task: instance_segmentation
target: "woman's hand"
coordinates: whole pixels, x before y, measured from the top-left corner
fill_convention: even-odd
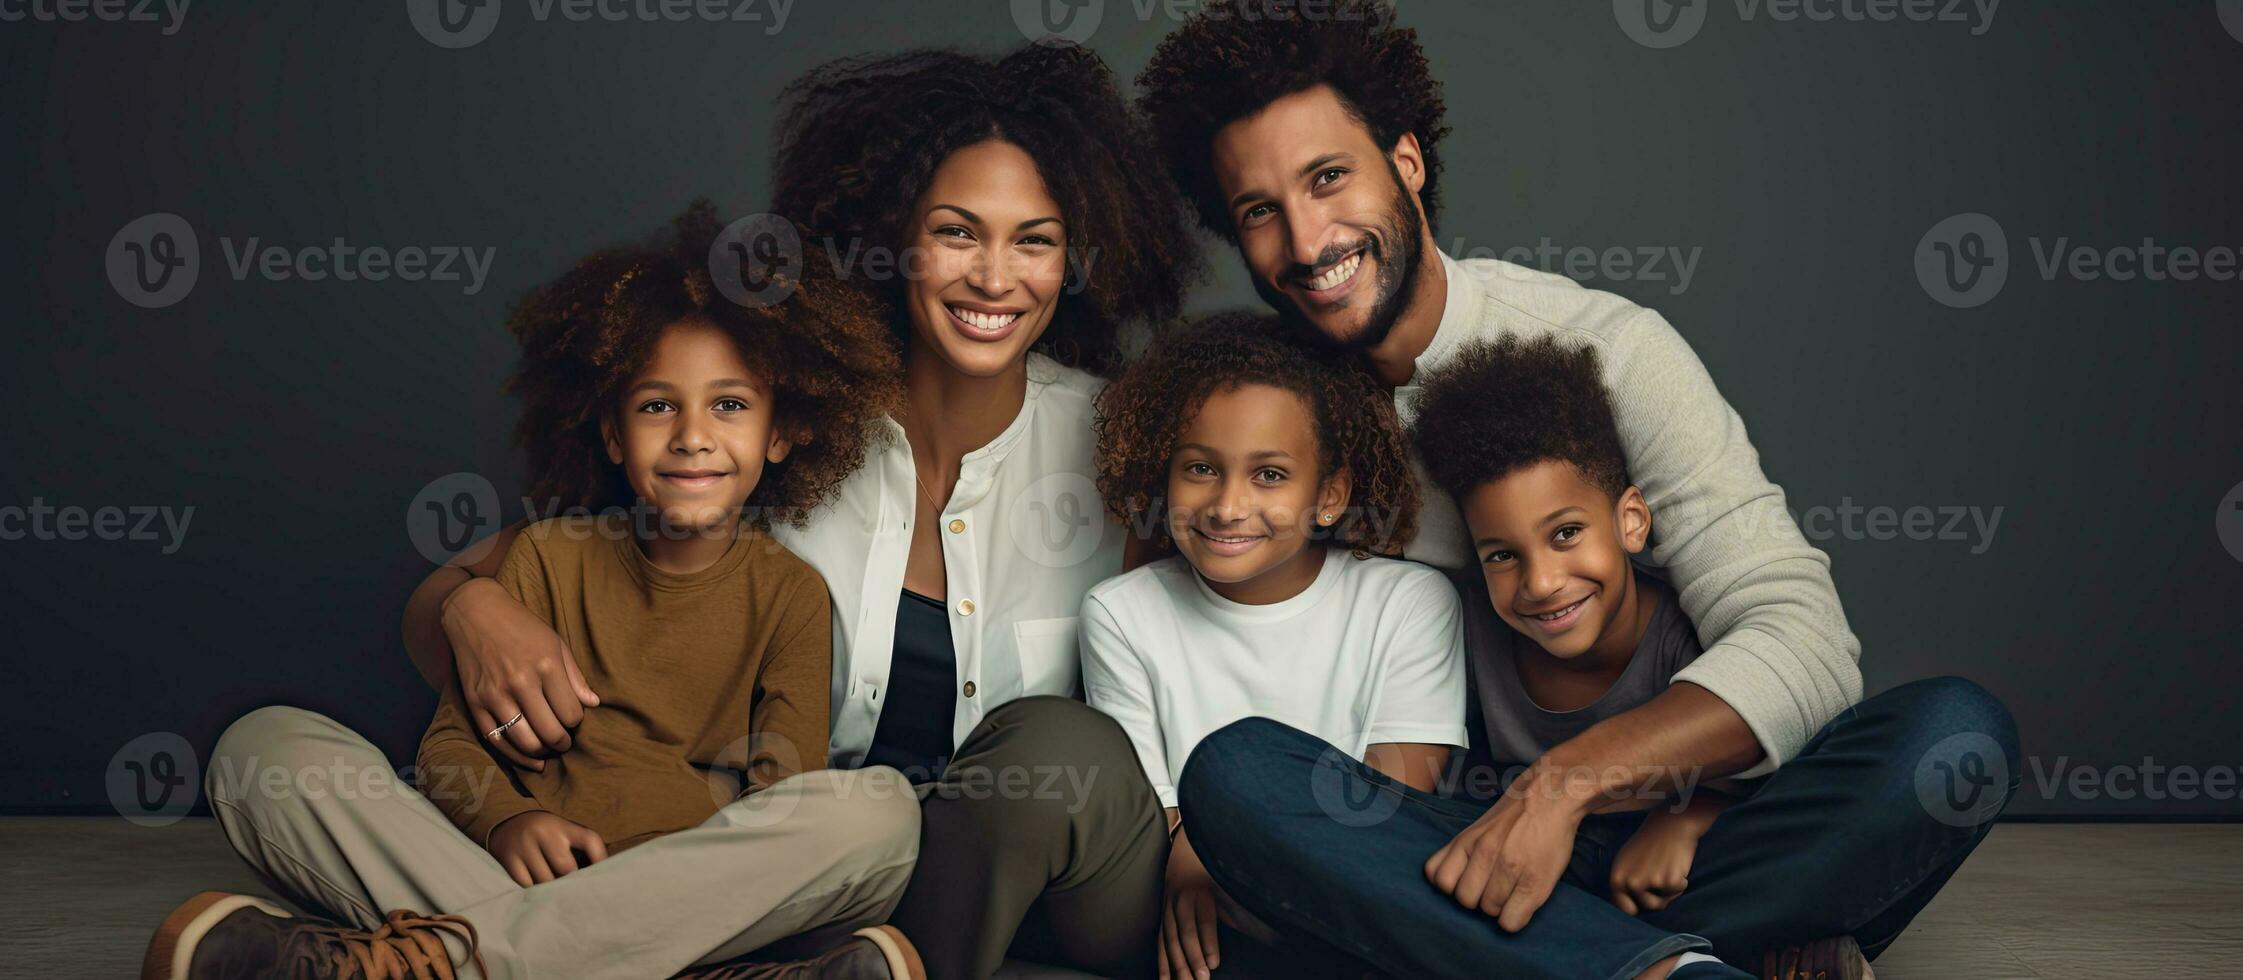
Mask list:
[[[530,811],[508,818],[491,832],[488,849],[516,882],[526,888],[538,883],[548,882],[605,859],[607,855],[604,841],[597,832],[547,811]],[[576,856],[579,852],[584,858],[580,863]]]
[[[1166,872],[1159,951],[1159,975],[1162,980],[1207,980],[1219,965],[1218,932],[1220,890],[1193,850],[1186,835],[1180,830],[1173,840]]]
[[[600,703],[586,683],[568,647],[548,624],[525,608],[492,578],[476,578],[459,586],[444,600],[442,626],[452,646],[457,677],[477,731],[487,733],[519,715],[521,720],[507,727],[500,737],[486,740],[514,765],[543,772],[543,758],[567,752],[573,745],[571,730],[582,722],[584,709]]]

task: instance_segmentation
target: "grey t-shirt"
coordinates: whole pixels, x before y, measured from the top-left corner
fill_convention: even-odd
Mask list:
[[[1649,702],[1668,687],[1677,673],[1703,652],[1693,625],[1682,611],[1671,588],[1639,567],[1636,571],[1637,585],[1647,598],[1656,593],[1658,603],[1637,650],[1612,687],[1593,703],[1572,711],[1548,711],[1532,701],[1519,678],[1515,658],[1534,643],[1508,626],[1493,610],[1481,579],[1477,575],[1457,578],[1464,606],[1464,639],[1491,759],[1500,767],[1525,766],[1538,760],[1548,749],[1574,737],[1599,722]]]

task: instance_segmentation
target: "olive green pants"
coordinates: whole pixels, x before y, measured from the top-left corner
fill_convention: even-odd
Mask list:
[[[940,779],[921,785],[921,844],[917,867],[891,920],[918,946],[932,980],[979,980],[994,973],[1008,956],[1120,978],[1146,977],[1155,974],[1159,911],[1168,847],[1165,816],[1126,735],[1112,719],[1079,701],[1039,695],[1015,700],[991,712],[969,736]]]

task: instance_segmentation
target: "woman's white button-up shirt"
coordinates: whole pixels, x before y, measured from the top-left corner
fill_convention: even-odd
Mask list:
[[[1125,531],[1106,516],[1093,476],[1093,405],[1104,380],[1031,352],[1025,398],[1017,417],[995,440],[963,457],[960,477],[939,519],[946,581],[946,607],[956,663],[954,748],[991,709],[1018,697],[1039,694],[1075,695],[1079,689],[1078,614],[1091,586],[1120,572]],[[774,537],[821,572],[831,593],[833,613],[832,766],[859,767],[870,748],[888,686],[897,615],[919,495],[911,450],[899,424],[885,418],[888,438],[868,450],[865,463],[801,529],[775,522]]]

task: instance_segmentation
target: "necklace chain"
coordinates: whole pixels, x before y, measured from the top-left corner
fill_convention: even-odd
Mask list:
[[[915,482],[922,496],[930,505],[935,515],[939,518],[944,511],[943,506],[935,500],[919,473],[918,468],[914,465],[914,474]]]

